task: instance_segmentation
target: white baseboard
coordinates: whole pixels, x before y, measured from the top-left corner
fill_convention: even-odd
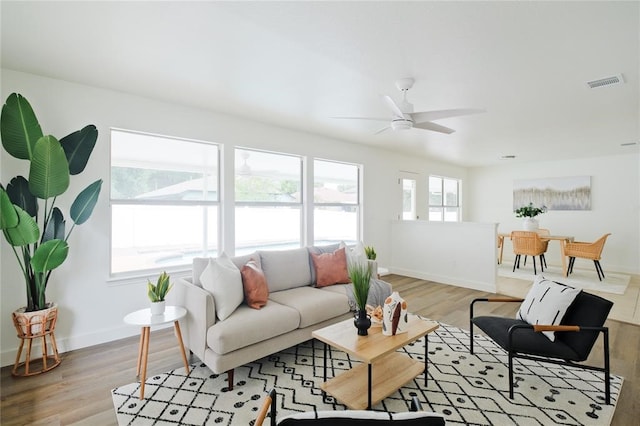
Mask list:
[[[425,272],[400,268],[391,268],[391,273],[421,279],[454,286],[493,293],[496,293],[496,284],[494,281],[493,283],[477,281],[461,279],[456,276],[438,275]]]

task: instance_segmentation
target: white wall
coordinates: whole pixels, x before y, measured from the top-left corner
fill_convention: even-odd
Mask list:
[[[117,92],[73,84],[3,69],[1,79],[2,101],[12,92],[21,93],[30,101],[45,133],[61,137],[90,123],[97,126],[99,133],[98,142],[86,170],[80,175],[72,177],[71,188],[62,203],[70,203],[75,195],[89,183],[99,178],[104,180],[103,190],[92,218],[76,230],[70,240],[70,254],[64,265],[53,272],[47,297],[59,304],[60,313],[56,333],[59,348],[62,352],[137,334],[139,330],[124,325],[122,319],[126,313],[148,306],[144,278],[127,282],[109,281],[109,240],[110,228],[109,193],[109,129],[113,127],[223,143],[227,182],[233,182],[233,146],[251,147],[364,164],[364,195],[363,239],[366,244],[375,246],[379,256],[379,264],[383,265],[390,260],[390,223],[400,211],[400,193],[397,180],[399,170],[415,171],[423,187],[418,191],[426,191],[426,178],[431,173],[466,179],[466,169],[378,149],[244,120],[215,112],[174,105]],[[10,318],[10,312],[25,305],[25,291],[13,253],[3,240],[0,244],[1,264],[0,306],[2,365],[13,364],[18,343]],[[25,163],[9,156],[2,150],[0,156],[0,179],[4,183],[17,174],[26,174]],[[230,221],[224,224],[228,236],[233,227]],[[419,213],[426,216],[426,203]],[[227,212],[233,212],[232,207],[227,207]],[[233,244],[231,236],[226,241]]]
[[[550,211],[537,217],[541,228],[548,228],[553,234],[574,236],[578,241],[592,241],[607,233],[613,233],[606,242],[601,261],[604,271],[613,271],[639,274],[640,270],[640,157],[637,148],[628,148],[631,152],[615,156],[581,159],[532,163],[517,163],[497,167],[475,168],[469,170],[467,190],[469,201],[468,220],[481,222],[488,221],[499,222],[499,232],[508,232],[522,228],[522,219],[516,218],[513,212],[513,180],[520,179],[578,176],[591,176],[591,199],[592,209],[588,211]],[[556,265],[560,265],[559,244],[550,244],[546,262]],[[504,250],[505,261],[514,258],[508,241]],[[592,268],[587,262],[575,265]]]
[[[423,220],[414,221],[393,221],[391,226],[392,232],[392,258],[390,268],[391,272],[402,275],[494,293],[496,289],[497,267],[496,259],[497,251],[496,231],[497,223],[451,222],[431,222]]]

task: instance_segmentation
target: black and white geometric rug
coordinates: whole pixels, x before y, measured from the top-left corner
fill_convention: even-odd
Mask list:
[[[407,402],[416,394],[426,410],[444,414],[448,424],[500,425],[609,425],[615,409],[623,379],[612,375],[611,388],[611,405],[604,405],[604,374],[574,368],[521,360],[514,361],[516,386],[513,401],[508,396],[507,355],[501,348],[483,336],[477,336],[475,354],[470,356],[468,348],[468,331],[442,324],[436,332],[429,334],[428,387],[421,375],[375,406],[375,410],[398,412],[407,411]],[[235,385],[233,391],[227,391],[226,374],[216,376],[202,363],[194,363],[188,377],[183,368],[150,377],[146,380],[144,400],[138,400],[139,382],[113,389],[112,396],[119,425],[251,425],[266,393],[274,387],[278,395],[278,416],[294,412],[318,410],[345,410],[345,406],[328,396],[323,400],[319,386],[323,379],[323,344],[309,341],[235,369]],[[342,352],[332,349],[329,376],[336,375],[359,362]],[[421,361],[424,356],[424,338],[402,349],[411,356]]]

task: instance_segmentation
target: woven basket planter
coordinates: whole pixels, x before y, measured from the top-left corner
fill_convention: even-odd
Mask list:
[[[26,308],[20,308],[12,313],[13,322],[16,329],[18,338],[21,339],[13,370],[11,375],[18,376],[29,376],[45,372],[59,365],[61,361],[57,349],[54,333],[55,327],[57,320],[58,309],[57,305],[53,303],[49,303],[47,308],[38,311],[26,312]],[[40,339],[40,343],[42,347],[42,357],[32,361],[31,356],[32,344],[34,339]],[[24,363],[20,361],[24,347],[26,341],[27,345],[26,356]],[[49,345],[47,342],[47,336],[49,339]]]

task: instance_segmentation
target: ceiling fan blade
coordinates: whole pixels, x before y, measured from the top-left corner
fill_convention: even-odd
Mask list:
[[[415,123],[426,122],[441,119],[474,114],[487,112],[481,109],[476,109],[468,108],[466,109],[460,109],[438,110],[422,112],[411,113],[410,115]]]
[[[342,119],[361,120],[380,121],[390,122],[389,118],[385,118],[365,117],[331,117],[329,118],[336,119]]]
[[[390,128],[391,127],[387,126],[376,132],[375,131],[375,135],[381,134],[382,133],[390,129]]]
[[[446,134],[450,134],[456,131],[452,129],[435,123],[430,122],[426,121],[428,122],[414,123],[413,127],[416,128],[422,129],[429,130]]]
[[[404,113],[402,111],[391,97],[387,95],[383,95],[383,99],[387,105],[391,110],[393,114],[393,119],[405,119]]]

